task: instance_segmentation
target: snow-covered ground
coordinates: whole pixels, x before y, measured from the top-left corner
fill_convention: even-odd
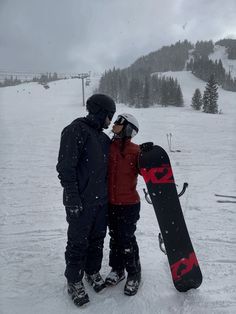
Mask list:
[[[123,296],[124,282],[98,295],[86,284],[91,303],[84,309],[77,309],[67,295],[64,274],[64,249],[66,242],[66,225],[64,209],[62,205],[62,192],[55,168],[62,128],[78,116],[84,116],[86,112],[81,102],[81,80],[66,80],[50,83],[50,89],[46,90],[40,85],[33,83],[0,89],[0,127],[1,131],[0,146],[0,191],[1,197],[0,210],[0,314],[46,314],[85,313],[133,314],[176,313],[210,313],[236,313],[236,232],[235,203],[218,203],[215,194],[236,195],[236,93],[219,90],[219,106],[224,115],[212,115],[194,111],[189,107],[194,90],[198,88],[203,89],[205,84],[187,72],[175,72],[183,91],[186,106],[182,108],[170,108],[130,109],[119,103],[117,113],[126,112],[134,114],[140,122],[140,132],[135,139],[136,143],[153,141],[168,150],[166,134],[172,133],[172,148],[182,150],[178,153],[170,153],[175,179],[180,188],[184,181],[189,182],[189,188],[181,198],[181,202],[186,221],[203,274],[203,283],[199,289],[183,293],[177,292],[172,283],[166,256],[159,250],[157,237],[159,230],[152,206],[145,202],[142,190],[144,183],[141,177],[138,186],[142,201],[142,211],[137,230],[142,266],[142,284],[137,295],[133,297]],[[104,277],[108,272],[108,236],[105,243],[103,266],[101,272]],[[86,98],[92,93],[91,88],[86,88]]]
[[[214,52],[213,53],[209,55],[209,59],[213,60],[213,61],[217,60],[219,61],[221,59],[223,66],[228,74],[229,71],[231,74],[231,76],[236,78],[236,60],[230,59],[228,59],[228,54],[226,48],[223,46],[216,45],[214,48]]]

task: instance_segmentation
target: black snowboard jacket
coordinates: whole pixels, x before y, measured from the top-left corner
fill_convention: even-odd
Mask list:
[[[110,142],[110,138],[104,133],[103,133],[98,121],[89,115],[85,118],[79,118],[75,120],[62,131],[58,160],[56,168],[59,174],[58,176],[64,189],[63,194],[63,204],[66,206],[82,205],[84,207],[103,205],[108,202],[108,183],[107,179],[108,161],[108,157]]]

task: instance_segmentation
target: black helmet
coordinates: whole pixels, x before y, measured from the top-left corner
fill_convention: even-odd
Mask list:
[[[116,110],[116,106],[114,100],[110,97],[106,95],[102,94],[95,94],[93,95],[87,99],[86,106],[87,109],[89,113],[94,114],[98,113],[100,111],[106,111],[110,116],[111,120]]]

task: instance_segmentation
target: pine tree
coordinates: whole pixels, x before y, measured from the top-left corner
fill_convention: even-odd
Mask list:
[[[171,77],[169,77],[166,79],[167,87],[167,105],[176,106],[177,104],[177,80],[175,80]]]
[[[198,110],[200,110],[202,106],[203,102],[202,96],[200,90],[197,88],[194,93],[193,97],[192,98],[192,102],[191,107],[192,105],[193,109]]]
[[[211,75],[209,80],[206,86],[203,97],[203,112],[208,113],[214,113],[212,114],[218,113],[218,106],[217,102],[218,98],[218,91],[217,93],[218,87],[216,81],[215,83],[214,75]]]
[[[145,79],[144,84],[143,95],[143,99],[142,104],[144,108],[148,108],[150,105],[150,81],[149,77],[146,76]]]
[[[177,85],[176,96],[176,105],[177,107],[181,107],[184,106],[184,103],[182,91],[180,85]]]
[[[141,101],[142,90],[143,90],[142,86],[142,82],[137,78],[132,78],[129,85],[128,96],[128,103],[130,106],[134,106],[138,108],[140,107]]]
[[[163,107],[167,107],[168,105],[168,85],[166,80],[164,79],[166,78],[162,78],[161,91],[161,96],[160,98],[161,104]]]
[[[58,80],[58,76],[56,72],[54,72],[52,78],[53,82],[54,81]]]

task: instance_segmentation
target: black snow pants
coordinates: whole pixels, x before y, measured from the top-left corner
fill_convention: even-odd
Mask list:
[[[139,218],[140,207],[140,203],[136,204],[128,205],[109,205],[108,214],[108,221],[110,240],[110,246],[109,265],[115,270],[119,270],[126,269],[129,275],[132,275],[140,272],[141,270],[139,255],[139,250],[135,235],[134,235],[136,228],[136,224]]]
[[[85,208],[83,212],[77,217],[71,216],[69,210],[66,208],[68,226],[67,237],[67,244],[65,254],[66,267],[65,274],[68,281],[74,283],[83,279],[84,271],[90,275],[100,271],[103,255],[103,246],[107,228],[107,204],[102,206],[98,206],[91,208]]]

